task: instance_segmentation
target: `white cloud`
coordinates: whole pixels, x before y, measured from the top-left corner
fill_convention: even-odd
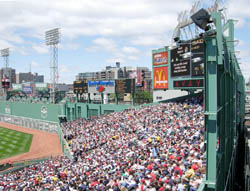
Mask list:
[[[128,56],[128,59],[134,61],[136,61],[140,59],[136,56]]]
[[[72,1],[60,0],[55,0],[51,1],[47,0],[43,0],[42,2],[25,1],[2,3],[0,2],[1,9],[0,18],[1,25],[0,30],[19,28],[25,29],[28,31],[28,35],[44,37],[44,31],[54,27],[60,27],[62,30],[62,36],[64,37],[75,38],[81,35],[101,35],[108,36],[112,35],[121,36],[131,36],[143,33],[159,33],[171,30],[176,24],[176,17],[178,12],[186,8],[191,8],[190,4],[191,0],[179,0],[178,2],[172,3],[169,1],[158,0],[157,3],[147,0],[141,0],[135,1],[129,0],[125,1],[111,0],[96,0],[98,1],[87,0],[83,1],[79,0]]]
[[[227,10],[227,11],[229,18],[237,19],[239,21],[236,24],[237,27],[245,27],[246,25],[246,20],[249,19],[250,19],[249,2],[249,0],[229,0],[227,6],[226,4]]]
[[[137,48],[133,47],[130,47],[126,46],[122,48],[122,50],[124,53],[131,54],[138,54],[140,52]]]
[[[150,46],[157,47],[166,46],[170,41],[170,37],[166,35],[145,35],[143,36],[138,36],[135,38],[131,40],[131,42],[133,45],[142,46]]]
[[[33,44],[32,47],[38,54],[45,54],[49,52],[48,46],[47,48],[44,44]]]
[[[94,40],[93,41],[93,45],[89,47],[85,48],[86,51],[91,52],[103,51],[103,52],[105,51],[113,53],[116,52],[117,48],[118,48],[116,43],[111,39],[105,38],[98,38]]]

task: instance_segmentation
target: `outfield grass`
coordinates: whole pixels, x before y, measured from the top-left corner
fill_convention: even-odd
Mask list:
[[[14,156],[20,154],[24,153],[29,151],[33,136],[33,135],[17,131],[1,127],[0,128],[0,160]]]

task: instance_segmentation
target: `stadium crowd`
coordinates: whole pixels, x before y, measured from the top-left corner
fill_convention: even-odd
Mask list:
[[[80,119],[75,121],[62,124],[64,135],[69,144],[75,160],[71,161],[65,157],[59,157],[52,160],[44,161],[36,165],[32,165],[21,170],[10,174],[0,176],[0,190],[59,190],[63,191],[70,190],[78,190],[85,191],[89,190],[136,191],[196,191],[203,178],[205,173],[204,148],[204,119],[202,99],[198,98],[193,98],[180,103],[168,103],[130,109],[119,113],[114,113],[88,119]]]

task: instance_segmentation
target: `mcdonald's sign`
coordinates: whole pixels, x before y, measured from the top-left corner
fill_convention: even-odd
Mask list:
[[[166,67],[160,67],[154,68],[154,89],[168,89],[168,66],[164,66]]]

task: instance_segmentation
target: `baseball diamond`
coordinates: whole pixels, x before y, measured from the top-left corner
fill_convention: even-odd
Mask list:
[[[13,130],[6,128],[0,127],[0,160],[3,159],[7,158],[20,154],[25,153],[29,151],[33,136],[32,134],[29,134]]]

